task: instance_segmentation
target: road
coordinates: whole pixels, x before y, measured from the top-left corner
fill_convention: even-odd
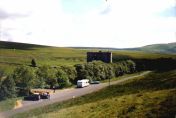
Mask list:
[[[107,82],[108,83],[93,84],[87,87],[83,88],[74,88],[62,90],[51,95],[50,100],[46,99],[48,100],[32,101],[24,101],[22,102],[23,106],[19,108],[3,112],[0,112],[0,118],[7,118],[15,114],[20,113],[36,108],[47,105],[52,104],[56,102],[60,102],[75,98],[81,96],[85,95],[86,94],[94,92],[106,87],[109,86],[109,83]],[[110,83],[111,85],[123,83],[122,82],[132,79],[136,78],[134,77],[139,77],[147,74],[151,71],[147,71],[142,73],[141,74],[128,77],[125,78],[120,80],[114,81]]]

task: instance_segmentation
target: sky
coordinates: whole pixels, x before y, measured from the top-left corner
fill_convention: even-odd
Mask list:
[[[70,46],[93,47],[102,47],[125,48],[139,47],[141,46],[153,44],[164,43],[176,42],[176,0],[0,0],[0,40],[28,43],[57,46],[61,47]]]

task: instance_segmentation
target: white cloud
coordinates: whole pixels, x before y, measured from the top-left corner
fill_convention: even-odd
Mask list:
[[[154,0],[156,1],[150,0],[108,0],[107,4],[106,2],[105,2],[96,8],[92,9],[84,14],[71,14],[64,11],[62,4],[60,0],[0,0],[0,8],[8,13],[29,14],[28,16],[21,18],[12,19],[8,19],[1,21],[2,29],[0,29],[9,34],[10,34],[10,38],[14,41],[32,43],[44,44],[62,46],[86,46],[115,47],[119,48],[128,47],[133,47],[156,43],[161,43],[176,42],[175,34],[176,30],[176,17],[161,17],[157,14],[170,7],[174,4],[174,0]],[[8,40],[8,36],[3,36],[3,40]],[[6,30],[10,28],[13,30]]]

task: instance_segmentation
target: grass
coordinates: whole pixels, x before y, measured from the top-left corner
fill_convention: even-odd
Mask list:
[[[114,85],[110,87],[105,88],[97,92],[93,93],[77,98],[67,101],[46,106],[26,112],[20,114],[16,114],[13,118],[46,118],[50,117],[55,118],[80,118],[84,116],[85,118],[100,117],[120,117],[125,118],[129,117],[150,118],[174,118],[176,114],[176,70],[165,72],[154,72],[142,77],[138,77],[133,80],[130,80],[118,85]]]
[[[0,41],[0,70],[3,70],[7,73],[12,73],[12,72],[16,66],[21,65],[30,65],[31,63],[32,58],[35,58],[36,60],[37,65],[40,66],[45,64],[53,66],[66,65],[70,65],[72,66],[76,64],[85,63],[86,61],[86,55],[87,51],[100,51],[98,50],[80,49],[55,47],[43,46],[30,44],[12,43],[4,42]],[[163,57],[169,57],[176,58],[176,55],[170,54],[164,54],[148,53],[140,51],[126,51],[120,50],[122,51],[112,51],[113,55],[113,57],[124,58],[149,58],[151,59]]]
[[[166,99],[163,98],[167,97],[168,93],[169,92],[171,95],[172,91],[157,91],[158,92],[153,92],[149,93],[139,94],[126,95],[118,97],[119,98],[113,97],[115,98],[106,99],[96,102],[80,105],[78,105],[67,108],[62,109],[58,111],[47,113],[49,114],[42,114],[36,117],[49,118],[80,118],[84,116],[87,117],[92,118],[92,117],[96,118],[105,117],[143,117],[143,118],[148,116],[153,117],[157,117],[157,110],[160,109],[156,107],[156,104],[159,104]],[[147,98],[147,103],[146,101]]]
[[[9,99],[1,101],[0,102],[0,112],[10,110],[14,108],[16,101],[20,98],[11,98],[13,99]]]
[[[72,65],[85,62],[85,58],[86,52],[82,52],[81,50],[77,50],[65,48],[61,48],[47,47],[43,48],[36,48],[32,50],[21,50],[15,49],[17,50],[9,49],[0,49],[0,69],[2,69],[6,71],[8,73],[12,72],[15,67],[19,65],[30,65],[31,63],[32,58],[35,58],[36,61],[38,66],[44,65],[45,64],[53,66],[64,65]]]
[[[144,72],[145,71],[140,71],[142,72],[138,72],[130,74],[124,74],[123,76],[115,77],[111,79],[110,78],[110,82],[116,81],[124,78],[130,77],[136,75],[138,75]],[[109,79],[105,79],[107,80],[101,80],[100,82],[102,83],[109,82]]]

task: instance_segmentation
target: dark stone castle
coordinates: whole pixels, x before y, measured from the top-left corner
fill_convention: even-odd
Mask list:
[[[98,51],[100,52],[87,52],[87,62],[91,62],[95,60],[96,61],[101,61],[107,63],[112,63],[112,52],[104,52]]]

